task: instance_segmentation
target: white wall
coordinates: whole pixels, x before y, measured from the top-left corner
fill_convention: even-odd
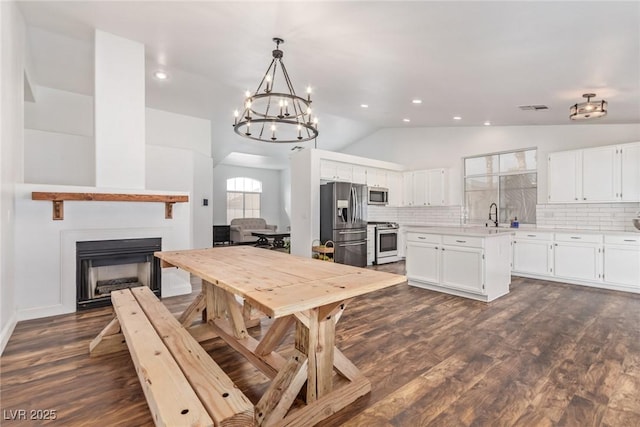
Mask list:
[[[191,199],[191,247],[196,248],[212,247],[213,204],[213,166],[211,156],[211,130],[210,121],[203,119],[147,108],[146,113],[147,130],[146,135],[146,153],[147,159],[146,188],[152,190],[171,190],[189,192]],[[208,199],[208,206],[203,206],[203,199]]]
[[[145,70],[144,45],[97,29],[94,38],[94,66],[95,90],[94,103],[96,182],[96,187],[127,188],[143,189],[145,184]]]
[[[95,186],[95,159],[93,97],[66,91],[37,86],[35,102],[25,102],[25,130],[24,181],[30,183],[87,186]]]
[[[609,125],[605,124],[569,124],[559,126],[457,127],[435,128],[389,128],[380,130],[369,136],[346,147],[342,152],[356,155],[404,164],[410,169],[416,169],[446,167],[451,168],[452,184],[458,187],[460,196],[462,189],[463,157],[522,148],[538,147],[538,202],[544,201],[547,193],[547,169],[545,160],[548,153],[578,148],[629,142],[640,141],[640,124]]]
[[[24,167],[25,181],[32,183],[41,183],[65,185],[93,186],[95,181],[95,172],[94,161],[95,151],[92,137],[51,132],[29,129],[25,129],[24,157],[25,157]]]
[[[145,116],[146,120],[147,133],[146,137],[147,143],[159,146],[179,148],[193,151],[205,156],[211,157],[211,128],[210,121],[199,118],[148,108],[147,107]]]
[[[163,203],[73,201],[64,201],[64,220],[52,220],[52,202],[31,200],[32,191],[57,192],[97,192],[95,187],[50,186],[29,184],[17,185],[15,198],[16,208],[15,273],[18,319],[23,320],[74,312],[76,308],[76,273],[75,242],[80,241],[155,237],[162,237],[162,250],[188,249],[190,245],[190,203],[175,203],[173,209],[173,219],[165,219],[165,207]],[[177,269],[162,269],[162,295],[169,296],[190,293],[191,287],[188,273]],[[119,189],[99,189],[104,192],[156,194],[173,194],[167,191],[157,192],[135,189],[130,191]]]
[[[23,111],[25,28],[24,20],[15,3],[3,1],[0,5],[0,181],[1,188],[0,198],[0,355],[3,351],[17,322],[15,263],[14,247],[16,242],[15,229],[15,205],[14,201],[15,185],[22,181],[22,155],[24,119]]]
[[[230,178],[239,177],[247,177],[261,181],[263,190],[261,198],[261,216],[266,220],[268,224],[274,224],[278,226],[278,231],[285,231],[290,224],[284,221],[288,218],[285,213],[282,198],[281,171],[269,169],[251,168],[219,164],[213,170],[213,213],[214,225],[228,224],[226,216],[226,180]]]
[[[36,103],[25,103],[25,183],[83,186],[95,186],[95,171],[93,133],[93,97],[44,87],[38,87]],[[147,108],[145,112],[146,131],[145,166],[145,188],[151,190],[166,190],[187,192],[192,197],[191,212],[192,219],[191,240],[194,248],[211,247],[212,206],[202,206],[202,198],[212,199],[211,125],[208,120]]]
[[[94,112],[93,97],[76,93],[39,86],[35,86],[36,90],[35,102],[25,102],[25,128],[58,133],[89,137],[93,138],[94,132]]]

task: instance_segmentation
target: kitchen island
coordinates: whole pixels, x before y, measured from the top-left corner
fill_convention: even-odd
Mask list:
[[[513,230],[501,228],[463,227],[407,227],[406,256],[406,273],[409,285],[420,287],[487,302],[492,301],[508,293],[511,280],[511,244]]]

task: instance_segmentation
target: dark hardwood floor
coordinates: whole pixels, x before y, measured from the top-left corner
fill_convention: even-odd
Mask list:
[[[337,327],[337,345],[372,382],[372,393],[320,424],[324,426],[630,426],[640,426],[640,295],[622,293],[514,277],[509,295],[488,304],[402,285],[357,298],[351,303]],[[88,356],[88,343],[111,319],[110,307],[19,323],[1,359],[1,425],[8,426],[49,424],[41,420],[10,420],[18,410],[55,410],[57,419],[48,423],[62,425],[143,426],[154,425],[128,352],[94,358]],[[254,404],[266,389],[268,379],[217,339],[203,345]],[[196,294],[163,299],[173,313],[180,313]],[[404,273],[403,262],[377,267],[383,270]],[[251,333],[258,337],[262,330],[255,327]]]

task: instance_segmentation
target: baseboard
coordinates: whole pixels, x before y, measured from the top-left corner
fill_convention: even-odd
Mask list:
[[[73,307],[66,307],[62,304],[57,304],[49,306],[36,307],[18,310],[17,315],[19,321],[29,320],[34,319],[47,317],[71,313],[76,311],[75,303]]]
[[[559,277],[533,274],[516,272],[512,272],[513,276],[536,279],[541,280],[583,286],[600,289],[624,292],[636,293],[640,293],[640,287],[635,287],[616,284],[608,282],[592,282]]]
[[[0,333],[0,355],[2,355],[7,344],[17,324],[17,314],[14,310],[9,320]]]
[[[173,286],[169,289],[162,288],[162,298],[183,295],[192,293],[192,287],[190,283],[185,283],[178,286]]]

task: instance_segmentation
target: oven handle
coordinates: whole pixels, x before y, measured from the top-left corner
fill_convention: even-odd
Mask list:
[[[353,246],[366,245],[367,243],[366,239],[364,242],[352,243],[338,244],[339,247]]]
[[[357,230],[355,231],[340,231],[339,234],[352,234],[365,233],[368,231],[364,230]]]

